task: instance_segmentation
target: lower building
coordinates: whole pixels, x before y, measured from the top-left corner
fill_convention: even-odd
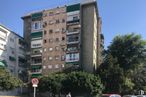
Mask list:
[[[10,30],[1,24],[0,25],[0,66],[5,67],[8,71],[9,69],[10,73],[17,77],[18,77],[22,80],[26,82],[27,80],[27,66],[25,56],[25,46],[24,39],[20,36],[14,32]]]

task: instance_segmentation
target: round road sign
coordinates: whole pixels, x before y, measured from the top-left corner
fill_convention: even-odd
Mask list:
[[[40,81],[36,78],[33,78],[31,81],[33,85],[37,85],[39,82]]]

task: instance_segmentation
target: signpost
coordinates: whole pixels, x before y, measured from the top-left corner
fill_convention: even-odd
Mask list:
[[[33,88],[34,86],[34,97],[36,97],[36,87],[38,86],[39,80],[37,78],[34,78],[31,80],[32,84]]]

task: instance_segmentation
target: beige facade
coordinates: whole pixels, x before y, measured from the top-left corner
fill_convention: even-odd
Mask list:
[[[86,1],[78,4],[76,4],[62,7],[58,7],[53,9],[45,10],[38,12],[31,13],[28,15],[23,17],[24,23],[24,36],[29,46],[31,59],[30,62],[31,71],[31,75],[32,77],[36,77],[43,74],[43,75],[47,75],[49,73],[61,71],[68,68],[69,67],[79,67],[84,70],[88,72],[92,72],[96,71],[97,67],[101,64],[102,60],[102,55],[101,53],[103,49],[103,36],[101,33],[101,19],[98,14],[97,5],[95,0],[83,0]],[[28,38],[30,40],[27,40],[27,36]]]
[[[43,13],[43,44],[43,51],[42,55],[43,61],[43,74],[47,74],[51,72],[55,72],[64,69],[65,65],[65,57],[66,41],[66,8],[64,7],[60,7],[62,8],[57,8],[50,10],[45,10]]]

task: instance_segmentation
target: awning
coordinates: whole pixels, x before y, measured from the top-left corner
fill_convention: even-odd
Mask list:
[[[36,78],[40,76],[42,76],[42,74],[33,74],[32,73],[31,78]]]
[[[6,66],[1,60],[0,63],[0,67],[5,67]]]

